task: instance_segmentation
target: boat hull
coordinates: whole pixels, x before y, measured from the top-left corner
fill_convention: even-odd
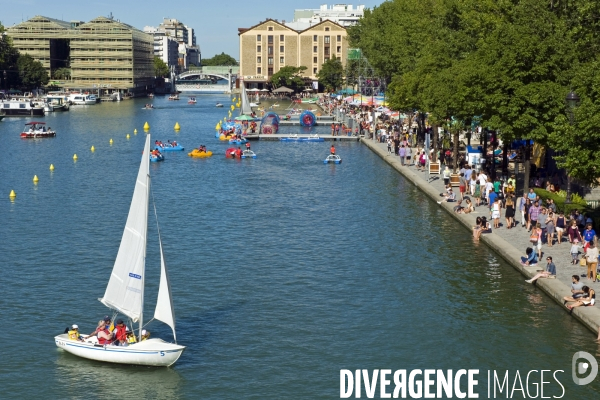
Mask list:
[[[56,132],[52,131],[53,132],[32,132],[34,133],[28,132],[22,132],[20,135],[21,138],[43,138],[54,137],[56,136]]]
[[[150,158],[150,162],[160,162],[164,161],[164,156],[162,155],[160,155],[156,157],[152,156]]]
[[[184,149],[185,148],[180,145],[178,145],[173,147],[171,146],[163,146],[165,147],[159,146],[155,146],[155,149],[159,150],[160,152],[169,151],[183,151]]]
[[[185,349],[185,346],[169,343],[159,339],[150,339],[124,347],[111,345],[101,345],[91,342],[83,342],[70,340],[67,334],[62,334],[55,337],[55,342],[58,347],[72,354],[87,359],[105,362],[121,364],[166,367],[173,365],[179,358]]]
[[[37,108],[23,109],[8,109],[4,108],[1,112],[3,112],[3,116],[10,117],[19,117],[40,116],[44,116],[45,114],[43,107],[35,107]]]

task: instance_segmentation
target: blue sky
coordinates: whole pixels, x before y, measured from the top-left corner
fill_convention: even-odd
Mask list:
[[[0,23],[7,27],[37,15],[66,20],[79,20],[88,21],[98,16],[108,16],[111,11],[115,18],[142,30],[145,25],[158,26],[163,18],[177,18],[185,24],[195,29],[197,41],[201,49],[203,58],[209,58],[222,52],[232,55],[235,59],[239,58],[237,27],[250,27],[267,18],[292,21],[295,8],[319,8],[320,3],[331,5],[337,3],[315,0],[296,1],[286,0],[267,1],[263,0],[248,1],[236,0],[225,1],[155,0],[138,1],[124,0],[85,1],[68,0],[0,0]],[[363,4],[369,8],[380,4],[381,0],[369,0],[357,2],[348,1],[344,3],[356,5]]]

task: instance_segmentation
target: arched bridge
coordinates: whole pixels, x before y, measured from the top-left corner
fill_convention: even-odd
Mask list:
[[[218,93],[230,93],[232,85],[235,81],[239,72],[239,66],[207,66],[205,67],[195,68],[178,75],[175,80],[176,87],[178,91],[187,92]],[[225,80],[227,84],[218,84],[218,80]]]

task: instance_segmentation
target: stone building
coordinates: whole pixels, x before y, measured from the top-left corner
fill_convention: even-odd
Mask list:
[[[276,20],[269,19],[249,28],[238,28],[240,55],[240,75],[247,88],[254,87],[263,88],[272,75],[278,72],[282,66],[307,67],[304,76],[313,81],[317,80],[316,76],[322,64],[334,56],[345,66],[348,47],[346,28],[330,20],[325,20],[304,30],[298,31]]]

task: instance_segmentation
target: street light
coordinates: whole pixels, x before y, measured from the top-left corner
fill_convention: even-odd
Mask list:
[[[569,118],[570,124],[572,128],[574,124],[574,111],[575,107],[579,104],[580,99],[578,95],[574,91],[570,91],[566,97],[566,104],[568,108]],[[567,191],[565,200],[564,204],[571,204],[571,182],[569,172],[567,169]]]
[[[8,89],[7,82],[7,71],[5,70],[3,71],[4,83],[5,89]]]

